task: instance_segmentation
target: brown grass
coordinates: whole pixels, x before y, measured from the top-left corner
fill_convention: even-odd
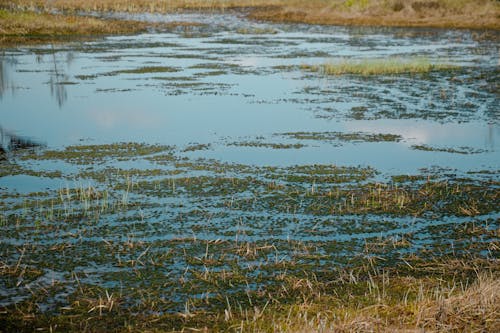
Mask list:
[[[299,0],[292,0],[288,1],[284,0],[14,0],[9,2],[15,6],[25,9],[36,9],[34,8],[51,9],[56,8],[71,11],[77,10],[90,11],[112,11],[135,12],[169,12],[177,10],[189,9],[193,10],[206,9],[213,9],[215,10],[237,8],[256,7],[282,6],[288,3],[299,4]]]
[[[60,15],[22,11],[9,11],[0,9],[0,45],[8,45],[29,42],[42,42],[55,41],[65,37],[81,37],[116,34],[130,34],[144,31],[148,28],[153,26],[153,24],[144,22],[124,20],[107,20],[96,18],[71,15]],[[160,27],[170,25],[185,24],[187,23],[170,23],[168,24],[156,24],[155,26]]]
[[[321,24],[348,25],[393,26],[408,26],[466,28],[485,28],[500,29],[500,2],[493,0],[311,0],[307,1],[291,0],[14,0],[5,2],[4,6],[8,5],[26,9],[41,8],[47,10],[55,8],[70,11],[80,10],[89,11],[161,12],[167,12],[186,9],[221,10],[232,8],[238,8],[249,7],[253,8],[250,18],[279,22],[291,22]]]
[[[412,0],[347,0],[345,1],[331,1],[332,5],[322,6],[309,5],[287,6],[255,10],[250,16],[252,18],[280,22],[286,22],[339,25],[386,26],[458,28],[500,29],[500,2],[489,0],[436,0],[432,1]],[[345,6],[351,2],[352,6]]]
[[[322,332],[327,333],[340,332],[500,332],[500,278],[485,274],[480,276],[470,287],[457,283],[449,285],[437,283],[433,280],[419,279],[410,277],[398,278],[384,284],[377,281],[375,277],[370,290],[364,298],[376,298],[374,304],[362,307],[357,304],[359,296],[352,298],[352,305],[348,302],[340,303],[324,303],[318,312],[318,305],[313,302],[296,305],[286,318],[281,320],[271,316],[264,316],[247,326],[249,331],[258,332],[272,331],[277,332]],[[395,302],[394,298],[386,294],[387,290],[407,288],[407,295],[416,294],[415,298],[403,296],[399,302]]]
[[[53,9],[59,9],[67,12],[80,11],[158,12],[169,12],[181,10],[219,10],[245,8],[253,8],[248,17],[255,19],[279,22],[343,25],[389,26],[400,26],[495,29],[500,29],[500,2],[493,0],[312,0],[308,1],[290,0],[85,0],[16,0],[10,1],[0,0],[0,7],[12,9],[49,11]]]
[[[31,12],[11,12],[0,9],[0,30],[3,36],[10,35],[72,35],[77,34],[84,35],[101,34],[130,33],[139,31],[145,29],[145,25],[138,22],[131,23],[126,21],[110,20],[104,20],[95,18],[76,16],[45,14],[38,14]]]

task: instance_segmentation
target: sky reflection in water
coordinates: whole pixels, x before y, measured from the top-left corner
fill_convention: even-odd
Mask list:
[[[493,43],[473,40],[471,32],[416,29],[380,29],[259,24],[223,15],[211,18],[218,24],[195,28],[189,34],[182,30],[166,33],[107,38],[95,41],[4,50],[0,55],[0,125],[8,132],[46,142],[50,149],[81,143],[92,144],[133,141],[183,146],[193,142],[211,144],[211,149],[192,153],[191,156],[215,158],[225,161],[263,165],[279,165],[329,163],[340,165],[369,165],[389,174],[411,173],[433,166],[463,170],[498,169],[500,158],[497,148],[500,132],[498,125],[498,94],[494,89],[498,68],[498,51]],[[412,57],[424,56],[435,62],[453,63],[465,67],[458,73],[434,73],[426,75],[367,78],[356,76],[326,77],[288,66],[325,62],[340,57],[370,58],[388,56]],[[396,134],[404,139],[398,143],[300,141],[307,146],[301,149],[277,149],[231,146],[226,143],[264,138],[263,142],[298,142],[275,134],[286,132],[358,132]],[[463,154],[414,150],[410,146],[423,144],[440,148],[467,148],[479,153]],[[139,72],[143,67],[169,67],[163,70]],[[161,20],[166,16],[141,16],[140,19]],[[251,34],[253,30],[272,31],[272,34]],[[244,34],[233,32],[236,26],[248,31]]]

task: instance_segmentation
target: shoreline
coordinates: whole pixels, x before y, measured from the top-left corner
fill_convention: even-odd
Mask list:
[[[17,0],[8,5],[0,6],[0,45],[37,42],[48,40],[56,41],[62,37],[89,37],[137,33],[163,26],[179,25],[179,23],[160,24],[138,21],[112,20],[77,14],[88,12],[102,13],[111,12],[139,13],[143,12],[154,13],[179,13],[193,11],[209,13],[231,11],[244,12],[245,18],[264,22],[348,26],[454,29],[493,31],[500,31],[500,3],[487,0],[470,0],[460,7],[454,8],[446,0],[432,1],[414,1],[403,4],[397,1],[363,0],[336,1],[327,6],[323,0],[315,0],[306,4],[296,1],[270,0],[266,1],[254,0],[244,0],[239,2],[225,1],[214,1],[210,3],[180,0],[166,2],[158,0],[147,2],[140,0],[129,1],[123,0],[112,1],[106,0],[97,3],[62,0],[48,2],[43,0],[33,1]],[[197,23],[180,23],[187,26]],[[55,10],[62,14],[54,14]]]

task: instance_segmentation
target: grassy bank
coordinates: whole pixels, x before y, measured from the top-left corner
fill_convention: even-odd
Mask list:
[[[463,0],[459,1],[445,0],[426,1],[416,0],[405,1],[399,0],[315,0],[306,2],[302,1],[268,0],[245,0],[241,1],[223,0],[204,1],[194,0],[104,0],[100,1],[44,0],[16,0],[0,2],[0,44],[13,44],[26,42],[53,41],[65,36],[82,36],[137,33],[153,26],[144,22],[132,21],[106,20],[75,15],[78,12],[106,12],[110,11],[123,12],[158,12],[163,13],[184,10],[209,10],[246,9],[250,18],[276,22],[346,25],[444,27],[449,28],[482,28],[500,29],[500,2],[491,0]],[[54,15],[52,10],[59,10],[66,15]]]
[[[57,0],[50,1],[44,0],[14,0],[11,5],[26,9],[40,9],[49,10],[55,8],[68,11],[114,11],[137,12],[167,12],[186,9],[203,10],[221,10],[239,8],[251,8],[250,17],[257,19],[278,22],[290,22],[320,24],[349,25],[397,26],[443,27],[452,28],[489,28],[496,29],[500,28],[498,17],[500,10],[500,4],[494,0],[339,0],[313,0],[309,1],[287,0],[214,0],[210,1],[192,0],[93,0],[89,1]]]
[[[131,34],[145,31],[149,28],[160,28],[178,25],[186,23],[155,24],[137,21],[103,19],[73,15],[68,15],[44,13],[38,13],[31,11],[24,11],[0,9],[0,45],[10,45],[18,43],[24,43],[49,42],[58,41],[62,39],[80,37],[92,37],[105,35],[122,34]]]
[[[5,10],[0,10],[0,30],[1,32],[0,43],[4,44],[9,43],[41,40],[45,42],[67,36],[90,36],[112,34],[124,34],[140,32],[146,30],[146,25],[140,22],[136,22],[112,20],[104,20],[95,18],[67,15],[58,15],[43,13],[39,14],[32,12],[13,12]]]

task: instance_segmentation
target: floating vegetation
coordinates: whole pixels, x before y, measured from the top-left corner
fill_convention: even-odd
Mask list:
[[[115,143],[117,144],[97,145],[84,145],[68,146],[63,150],[47,150],[28,153],[21,156],[23,160],[62,160],[76,164],[90,164],[100,162],[110,159],[126,160],[142,156],[160,153],[162,152],[171,151],[174,147],[161,145],[153,145],[137,143]]]
[[[37,174],[29,166],[47,160],[93,165],[94,169],[85,169],[65,176],[82,181],[42,192],[33,192],[23,196],[0,189],[1,203],[0,226],[2,230],[0,277],[3,292],[0,304],[0,324],[9,330],[57,327],[66,331],[91,330],[107,329],[140,331],[159,327],[180,330],[186,328],[228,330],[235,325],[249,329],[269,330],[291,324],[289,314],[328,315],[317,309],[326,308],[336,313],[327,322],[337,326],[337,314],[356,321],[361,307],[374,315],[409,316],[402,327],[423,327],[414,320],[415,311],[432,311],[427,298],[423,298],[423,285],[434,292],[466,281],[471,288],[445,292],[447,299],[463,298],[480,289],[482,296],[497,290],[497,279],[477,275],[478,271],[495,277],[499,268],[495,259],[500,253],[498,217],[499,183],[495,181],[422,174],[392,177],[386,182],[376,181],[377,171],[371,168],[328,165],[304,165],[276,167],[226,163],[214,160],[179,158],[180,153],[210,148],[204,144],[191,144],[180,150],[171,146],[119,143],[115,144],[71,146],[59,151],[19,152],[23,165],[17,172]],[[116,162],[137,159],[152,162],[145,169],[119,168]],[[401,304],[379,313],[379,305],[387,302]],[[477,328],[490,328],[483,320]],[[495,311],[485,305],[484,312]]]
[[[236,142],[228,143],[228,146],[249,147],[267,148],[274,149],[300,149],[305,147],[307,146],[299,143],[274,143],[255,141],[239,141],[241,142]]]
[[[183,152],[190,152],[203,150],[207,150],[211,148],[211,145],[209,144],[191,144],[183,149]]]
[[[273,34],[277,34],[278,32],[279,31],[273,28],[240,28],[236,30],[236,33],[246,35],[256,35]]]
[[[178,69],[173,67],[161,66],[144,66],[146,67],[142,67],[133,69],[126,69],[114,71],[104,74],[102,74],[106,76],[110,75],[129,74],[140,74],[157,73],[172,72],[176,72],[181,71]]]
[[[454,148],[448,147],[435,147],[427,145],[423,144],[425,145],[412,145],[411,148],[415,150],[427,151],[438,152],[443,152],[459,154],[479,154],[484,153],[489,151],[484,149],[479,149],[471,147],[458,147]]]
[[[398,142],[402,140],[402,138],[400,135],[390,134],[383,134],[377,133],[377,134],[358,132],[291,132],[286,133],[279,133],[275,135],[283,136],[299,140],[329,141],[357,142]]]
[[[446,64],[434,64],[425,58],[410,58],[406,59],[398,58],[387,58],[383,59],[364,59],[360,60],[354,59],[342,59],[337,61],[333,61],[319,65],[302,65],[301,69],[308,71],[317,72],[328,75],[356,74],[363,75],[386,75],[412,73],[422,73],[440,70],[448,70],[457,69],[457,66]]]

